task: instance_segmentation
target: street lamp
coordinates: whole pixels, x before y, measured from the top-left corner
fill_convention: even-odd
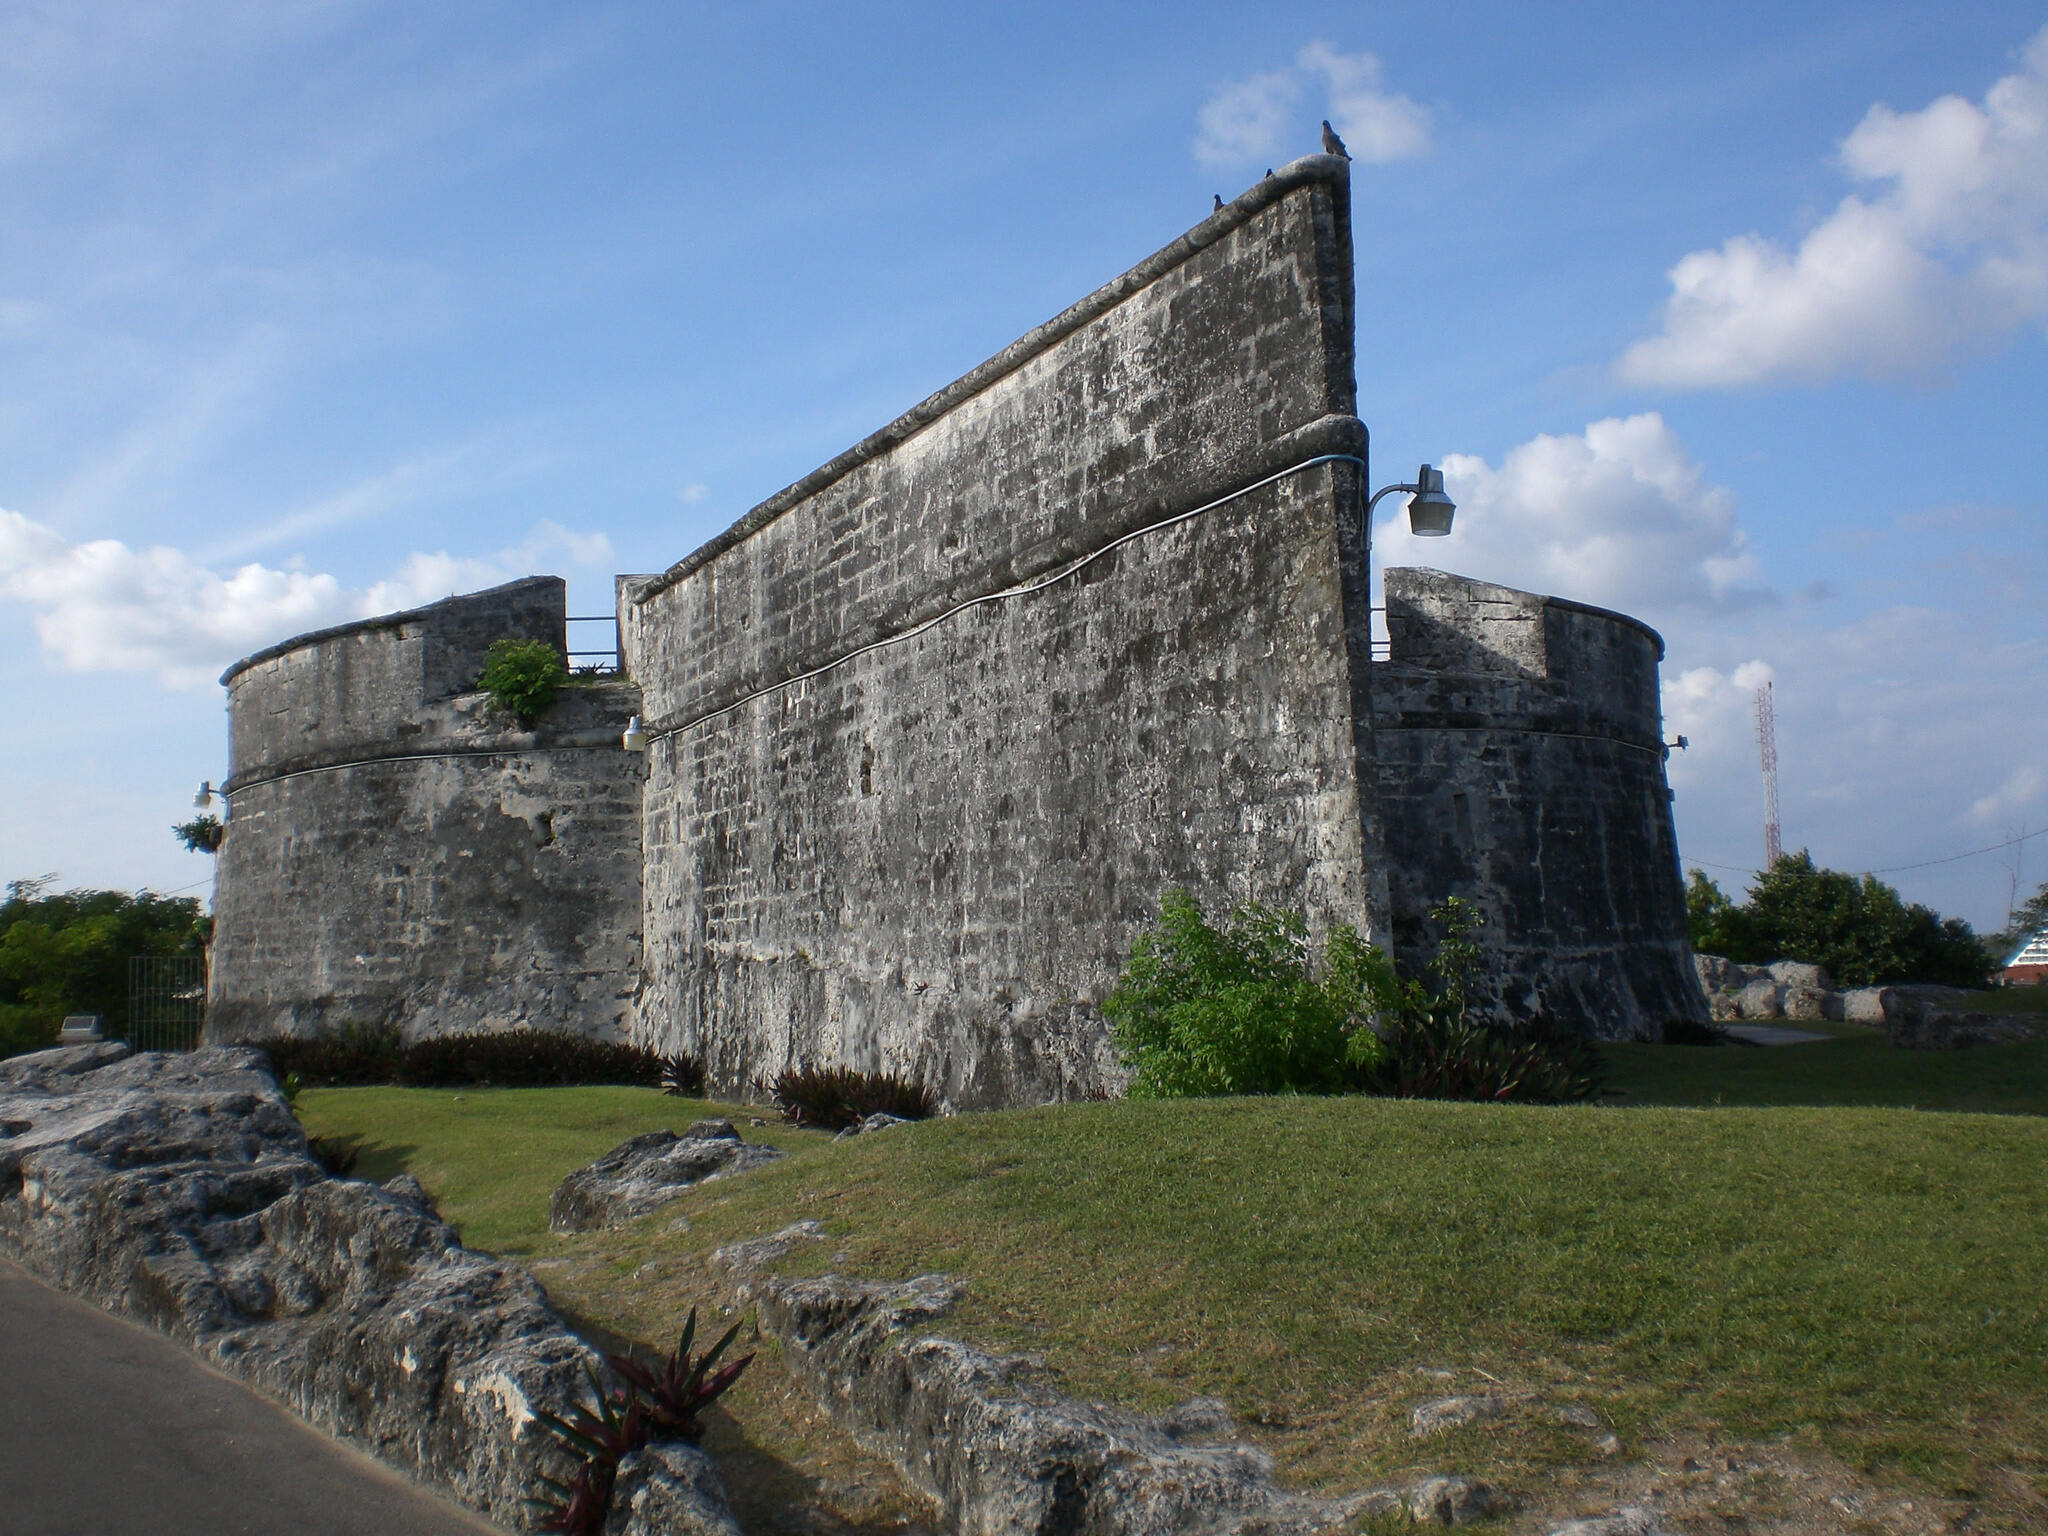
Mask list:
[[[640,717],[636,714],[631,716],[622,736],[622,747],[629,752],[644,752],[646,748],[646,737]]]
[[[1415,483],[1389,485],[1372,494],[1366,505],[1366,520],[1369,528],[1372,510],[1385,495],[1400,492],[1412,493],[1408,511],[1412,535],[1424,537],[1446,537],[1451,531],[1456,504],[1444,492],[1442,471],[1423,463]]]

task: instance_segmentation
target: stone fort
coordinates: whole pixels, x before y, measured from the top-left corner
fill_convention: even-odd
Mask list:
[[[1628,616],[1419,568],[1384,571],[1386,639],[1376,655],[1368,579],[1368,434],[1357,413],[1348,163],[1320,155],[1292,163],[1126,273],[753,511],[663,573],[617,578],[618,675],[571,689],[530,728],[495,712],[475,683],[493,640],[538,637],[566,649],[564,583],[544,577],[296,638],[228,669],[231,820],[219,857],[207,1030],[215,1040],[391,1023],[412,1036],[536,1025],[699,1055],[716,1090],[740,1092],[799,1062],[918,1075],[955,1109],[1081,1097],[1121,1078],[1099,1005],[1168,888],[1185,887],[1212,914],[1253,898],[1356,926],[1412,970],[1434,951],[1428,909],[1455,893],[1479,909],[1494,1011],[1504,1022],[1544,1015],[1605,1038],[1657,1037],[1666,1021],[1707,1017],[1689,954],[1661,731],[1658,635]],[[624,750],[621,729],[643,718],[645,752]]]

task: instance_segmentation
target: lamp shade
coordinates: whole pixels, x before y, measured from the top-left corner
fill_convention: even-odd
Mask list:
[[[622,745],[628,752],[644,752],[646,748],[646,737],[638,714],[631,716],[622,737]]]
[[[1417,536],[1432,537],[1447,536],[1451,531],[1456,505],[1444,492],[1442,471],[1425,464],[1418,471],[1417,491],[1408,504],[1411,533]]]

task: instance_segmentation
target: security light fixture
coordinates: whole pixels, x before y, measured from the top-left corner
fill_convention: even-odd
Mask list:
[[[204,809],[209,807],[216,792],[211,784],[210,780],[202,780],[192,802],[195,808]]]
[[[1442,471],[1424,463],[1419,469],[1416,483],[1392,484],[1372,494],[1366,505],[1367,520],[1380,498],[1390,494],[1404,492],[1412,494],[1408,509],[1411,534],[1423,537],[1446,537],[1451,531],[1456,506],[1444,491]]]
[[[646,748],[646,737],[639,715],[631,716],[622,737],[622,747],[629,752],[644,752]]]

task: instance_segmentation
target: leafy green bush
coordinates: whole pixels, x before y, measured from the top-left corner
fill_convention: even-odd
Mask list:
[[[663,1057],[641,1047],[540,1030],[465,1033],[404,1043],[395,1028],[353,1024],[331,1034],[308,1038],[282,1037],[249,1042],[264,1049],[280,1079],[295,1076],[305,1085],[332,1086],[393,1085],[423,1087],[482,1085],[508,1087],[613,1084],[655,1085],[663,1079]],[[702,1066],[682,1058],[683,1072],[702,1084]]]
[[[1857,986],[1896,982],[1934,982],[1966,987],[1983,986],[1993,961],[1984,944],[1961,918],[1944,919],[1924,905],[1905,903],[1894,888],[1868,874],[1861,877],[1817,867],[1806,850],[1782,856],[1770,871],[1759,877],[1746,903],[1735,905],[1710,878],[1695,869],[1686,893],[1692,947],[1749,965],[1787,959],[1823,965],[1838,985]]]
[[[44,895],[51,878],[9,882],[0,910],[0,1054],[10,1055],[54,1045],[64,1016],[74,1013],[100,1013],[109,1037],[125,1037],[128,1025],[129,959],[135,957],[203,954],[209,924],[195,899],[87,889]]]
[[[1167,891],[1156,928],[1136,940],[1130,961],[1103,1006],[1115,1042],[1134,1075],[1127,1090],[1132,1097],[1157,1098],[1289,1092],[1342,1092],[1356,1081],[1354,1051],[1370,1060],[1377,1055],[1378,1039],[1364,1026],[1400,989],[1388,960],[1344,924],[1329,934],[1321,966],[1315,968],[1306,923],[1301,917],[1256,903],[1238,908],[1225,929],[1212,928],[1186,890]]]
[[[883,1073],[864,1073],[852,1069],[802,1066],[788,1069],[779,1075],[771,1090],[785,1117],[797,1124],[835,1130],[856,1124],[870,1114],[884,1113],[908,1120],[929,1118],[936,1106],[936,1096],[930,1088],[914,1080]]]
[[[1211,927],[1186,891],[1169,891],[1156,929],[1138,938],[1129,964],[1102,1007],[1126,1066],[1132,1068],[1131,1097],[1158,1098],[1235,1094],[1360,1092],[1403,1097],[1560,1100],[1586,1097],[1598,1085],[1598,1057],[1586,1042],[1540,1024],[1512,1030],[1489,1024],[1471,1009],[1484,957],[1470,937],[1477,923],[1469,904],[1452,897],[1430,914],[1443,935],[1426,980],[1400,978],[1384,952],[1363,942],[1349,925],[1333,927],[1317,965],[1303,918],[1255,902],[1238,908],[1224,929]]]
[[[546,640],[505,638],[494,642],[487,653],[486,664],[477,685],[489,695],[495,705],[524,723],[530,723],[546,711],[570,677],[560,650]]]

